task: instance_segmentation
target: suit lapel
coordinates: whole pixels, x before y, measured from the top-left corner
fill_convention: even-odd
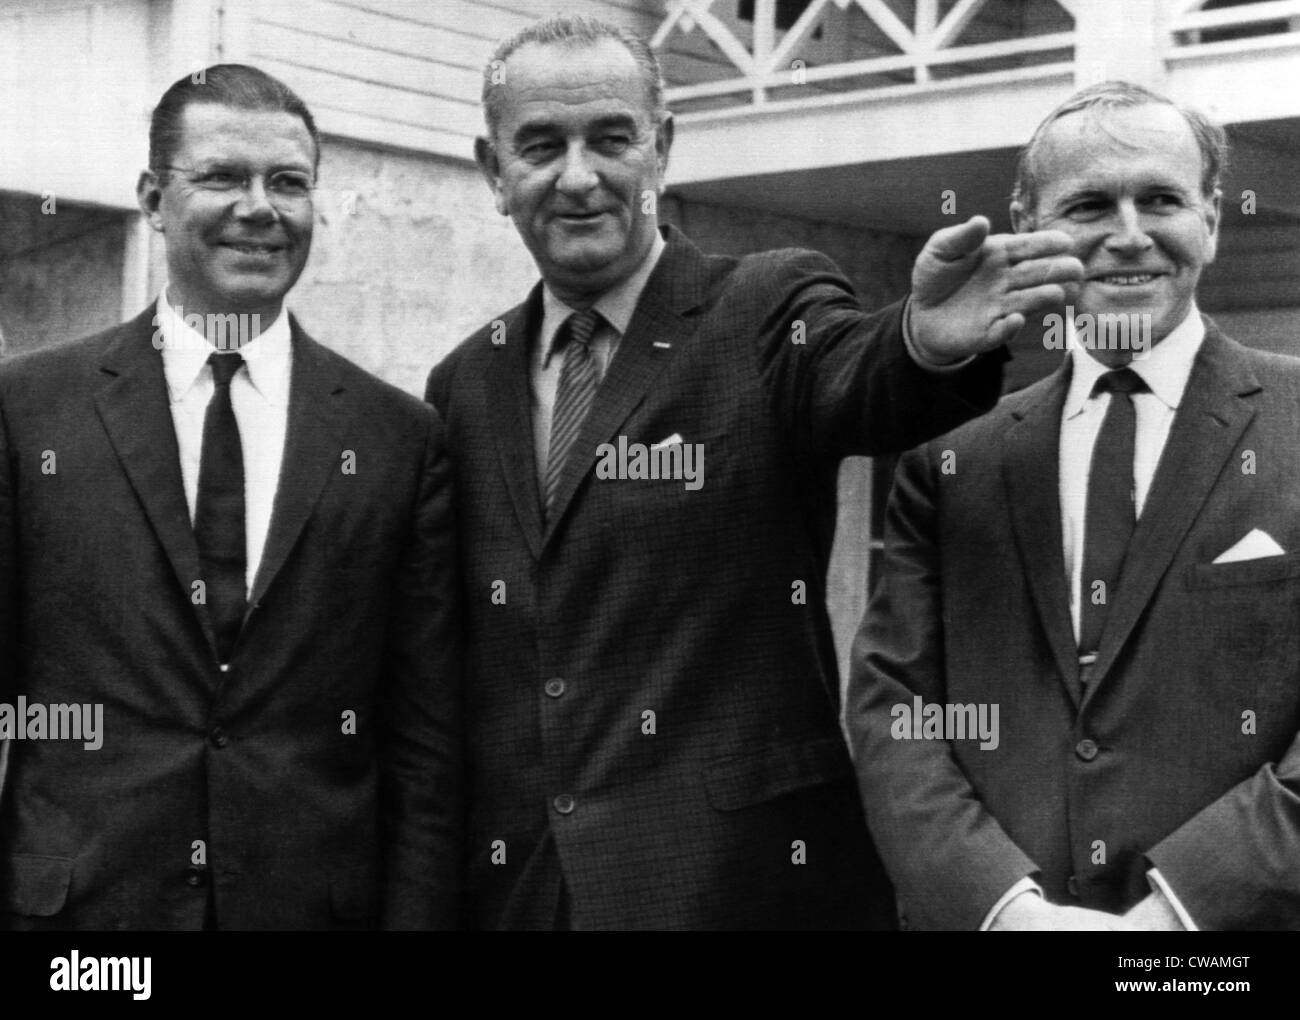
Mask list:
[[[340,376],[324,349],[308,337],[291,317],[293,351],[287,429],[282,464],[268,535],[249,603],[250,608],[262,598],[295,545],[332,472],[340,471],[345,427],[353,411]]]
[[[570,450],[548,520],[547,543],[554,536],[583,481],[594,467],[600,445],[614,440],[616,431],[644,398],[651,385],[671,357],[674,348],[688,341],[698,326],[687,314],[700,305],[706,269],[704,255],[676,231],[668,233],[668,245],[646,283],[629,326],[578,436]]]
[[[534,557],[539,557],[542,550],[543,524],[533,431],[533,405],[530,385],[532,368],[530,353],[542,320],[542,290],[539,282],[526,301],[503,317],[505,343],[494,344],[490,335],[483,341],[492,344],[486,401],[504,482],[526,541]]]
[[[1069,608],[1068,575],[1064,564],[1059,482],[1059,444],[1061,416],[1071,373],[1068,357],[1028,406],[1012,412],[1015,421],[1007,435],[1003,465],[1003,479],[1014,534],[1032,598],[1065,687],[1077,707],[1079,695],[1075,681],[1078,671],[1078,655]]]
[[[154,311],[152,306],[135,319],[123,325],[101,358],[101,370],[110,379],[95,397],[96,410],[126,474],[163,549],[186,600],[192,604],[193,583],[200,577],[199,556],[189,516],[161,354],[152,344]],[[206,612],[195,612],[210,644],[216,645]]]
[[[1095,671],[1103,682],[1196,518],[1256,410],[1241,397],[1260,390],[1259,383],[1211,321],[1207,321],[1207,334],[1197,355],[1122,569],[1116,601],[1105,625]]]

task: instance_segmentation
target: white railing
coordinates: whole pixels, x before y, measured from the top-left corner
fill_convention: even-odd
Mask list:
[[[1173,46],[1179,48],[1222,42],[1222,36],[1233,35],[1237,38],[1265,39],[1275,43],[1296,42],[1278,36],[1300,35],[1300,0],[1265,0],[1260,3],[1248,3],[1203,10],[1205,0],[1199,3],[1181,3],[1168,24]]]
[[[937,79],[979,74],[1039,64],[1046,73],[1071,64],[1075,39],[1072,9],[1077,0],[1044,0],[1038,12],[1051,7],[1048,18],[1039,24],[1068,24],[1070,29],[967,42],[960,39],[986,7],[995,14],[1000,0],[960,0],[940,19],[938,0],[915,0],[913,25],[906,25],[884,0],[811,0],[793,24],[783,31],[777,24],[777,0],[754,0],[752,27],[735,16],[736,0],[668,0],[666,16],[650,42],[667,65],[670,80],[669,99],[678,110],[712,99],[712,105],[761,104],[786,96],[790,86],[815,86],[802,91],[806,96],[825,91],[870,91],[874,88],[910,84],[920,88]],[[860,25],[872,28],[876,43],[858,39],[859,49],[894,52],[870,52],[856,59],[825,59],[826,44],[815,41],[814,34],[830,18],[857,15]],[[706,62],[714,80],[689,80],[699,74],[672,75],[674,57]],[[845,50],[851,43],[838,40]]]

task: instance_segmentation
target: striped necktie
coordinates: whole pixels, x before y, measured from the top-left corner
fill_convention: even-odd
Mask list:
[[[593,401],[599,382],[597,366],[588,346],[602,317],[593,308],[569,315],[557,336],[557,348],[564,347],[564,358],[552,418],[547,468],[543,487],[546,509],[549,514],[570,448],[575,441]]]

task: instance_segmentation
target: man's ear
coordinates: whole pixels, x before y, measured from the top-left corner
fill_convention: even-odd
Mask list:
[[[674,122],[671,114],[666,114],[656,130],[655,146],[658,166],[659,190],[662,194],[665,188],[665,179],[669,154],[674,136]]]
[[[500,182],[500,162],[494,144],[485,137],[480,136],[475,139],[474,148],[475,160],[493,193],[496,207],[499,213],[504,216],[509,215],[505,194]]]
[[[142,171],[138,179],[136,189],[137,202],[150,227],[160,233],[164,232],[163,219],[160,209],[162,194],[162,185],[157,174],[147,169]]]
[[[1205,264],[1213,263],[1217,253],[1217,246],[1218,232],[1221,216],[1222,193],[1220,188],[1216,188],[1213,194],[1209,199],[1204,201],[1204,215],[1208,233],[1208,241]]]
[[[1017,233],[1031,232],[1035,229],[1033,218],[1020,201],[1012,201],[1009,210],[1013,231]]]

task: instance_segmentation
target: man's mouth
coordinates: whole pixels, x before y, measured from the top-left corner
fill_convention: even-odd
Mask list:
[[[1141,286],[1151,282],[1164,274],[1156,273],[1111,273],[1098,275],[1089,278],[1093,282],[1099,282],[1111,286],[1125,287],[1130,286]]]
[[[283,245],[260,243],[236,242],[223,242],[220,246],[246,255],[263,256],[274,254],[283,250]]]

